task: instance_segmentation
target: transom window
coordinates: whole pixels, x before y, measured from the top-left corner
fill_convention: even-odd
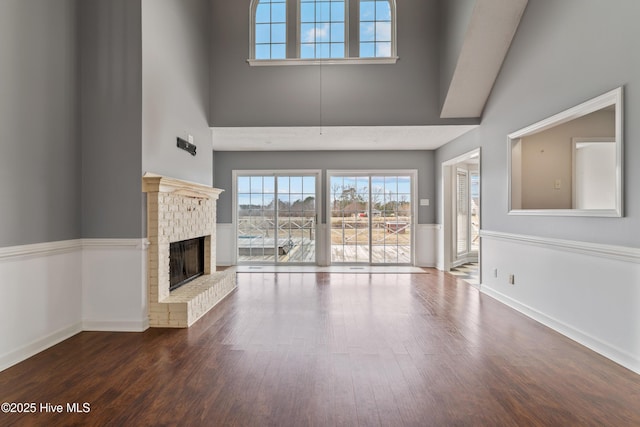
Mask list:
[[[252,0],[251,12],[250,63],[270,62],[286,60],[290,63],[297,63],[289,60],[330,59],[336,60],[366,58],[369,62],[387,58],[386,62],[395,62],[396,56],[395,33],[395,0]],[[296,16],[294,23],[286,18]]]

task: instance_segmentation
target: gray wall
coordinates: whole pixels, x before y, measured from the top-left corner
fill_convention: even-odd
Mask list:
[[[440,65],[440,106],[443,106],[457,63],[458,59],[471,18],[477,0],[448,0],[442,1],[441,10],[442,17],[441,22],[441,28]]]
[[[317,126],[320,121],[320,97],[322,101],[322,125],[416,125],[458,123],[476,123],[478,120],[440,120],[439,13],[439,0],[397,0],[397,45],[399,61],[392,65],[343,65],[250,67],[247,63],[249,52],[249,1],[211,0],[212,30],[211,114],[209,122],[212,126]]]
[[[142,100],[141,75],[141,11],[140,0],[83,0],[78,2],[79,13],[80,83],[81,96],[80,123],[80,135],[82,147],[82,236],[86,238],[134,238],[143,236],[142,216],[143,200],[141,192],[142,134],[141,126]]]
[[[80,238],[79,160],[80,152],[77,134],[77,80],[76,17],[75,0],[1,0],[0,5],[0,148],[0,247]]]
[[[215,152],[214,179],[215,187],[226,190],[220,197],[218,205],[218,223],[232,223],[232,170],[264,170],[268,171],[294,169],[322,169],[321,177],[323,206],[321,212],[321,221],[325,224],[326,204],[326,169],[360,170],[375,169],[416,169],[418,173],[418,198],[430,198],[432,203],[429,207],[419,207],[418,223],[423,224],[433,223],[435,217],[434,204],[434,169],[433,165],[434,155],[432,151],[333,151],[309,152]]]
[[[210,185],[212,180],[211,132],[208,124],[209,102],[209,19],[209,0],[142,0],[142,87],[143,98],[142,117],[142,172],[151,172]],[[195,157],[176,147],[176,137],[187,139],[188,133],[193,136],[199,152]]]
[[[640,194],[635,187],[640,180],[640,122],[633,119],[640,114],[640,56],[637,49],[637,41],[640,37],[637,19],[640,14],[640,3],[635,0],[618,0],[614,2],[604,2],[597,0],[539,0],[529,3],[484,113],[482,126],[436,151],[436,165],[439,169],[442,162],[477,147],[482,147],[482,229],[564,239],[639,247],[640,240]],[[621,85],[625,86],[625,190],[626,217],[622,219],[561,217],[527,217],[507,215],[507,134],[529,125]],[[438,172],[436,188],[440,189],[440,177]]]

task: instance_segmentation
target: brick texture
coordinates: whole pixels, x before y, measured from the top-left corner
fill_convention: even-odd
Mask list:
[[[148,253],[148,291],[149,321],[151,327],[170,327],[183,328],[191,325],[236,288],[234,269],[216,272],[216,254],[215,250],[216,232],[216,203],[220,190],[212,191],[203,191],[203,186],[169,178],[170,185],[163,185],[162,177],[152,176],[153,182],[160,184],[155,186],[143,184],[147,193],[147,235],[150,243]],[[172,292],[169,291],[169,243],[205,236],[205,274]]]

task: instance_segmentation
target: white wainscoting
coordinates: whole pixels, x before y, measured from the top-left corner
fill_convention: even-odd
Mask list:
[[[440,233],[440,225],[436,224],[419,224],[416,226],[415,241],[415,265],[419,267],[437,267],[437,262]]]
[[[82,279],[80,266],[82,261],[82,240],[76,240],[0,248],[0,371],[17,363],[80,332],[82,328]]]
[[[216,226],[216,263],[220,266],[228,266],[236,264],[236,251],[235,228],[234,224],[228,223],[218,223]]]
[[[640,249],[486,231],[482,231],[482,292],[496,299],[635,372],[640,374]],[[514,285],[509,284],[509,274],[514,274]]]
[[[79,239],[73,240],[0,248],[0,370],[3,370],[84,330],[125,331],[142,331],[148,328],[146,293],[146,239]]]
[[[82,286],[82,320],[83,330],[140,332],[146,330],[149,326],[147,311],[146,272],[147,239],[83,239]]]

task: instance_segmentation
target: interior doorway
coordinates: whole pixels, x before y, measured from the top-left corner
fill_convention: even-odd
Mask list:
[[[441,265],[444,271],[449,271],[453,268],[466,264],[479,264],[481,249],[480,239],[481,219],[481,160],[479,148],[443,163],[442,168],[443,198],[441,211],[443,222],[442,242],[440,250],[440,255],[442,259]]]

